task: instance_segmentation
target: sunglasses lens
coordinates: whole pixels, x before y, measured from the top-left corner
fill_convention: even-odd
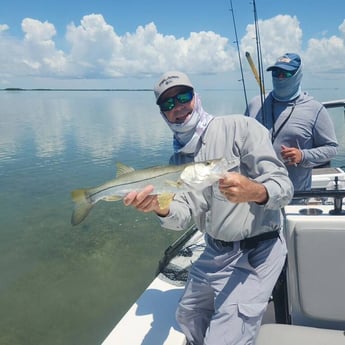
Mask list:
[[[192,100],[193,96],[193,92],[191,91],[190,91],[176,95],[176,99],[177,99],[179,103],[186,103]]]
[[[161,111],[165,112],[163,111],[169,111],[173,109],[175,105],[175,103],[174,98],[169,98],[163,102],[159,105],[161,110]]]
[[[272,70],[272,76],[276,78],[288,78],[292,77],[294,73],[283,70],[275,69],[277,70]]]

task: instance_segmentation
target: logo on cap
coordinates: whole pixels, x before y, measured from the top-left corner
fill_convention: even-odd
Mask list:
[[[279,62],[289,63],[293,60],[288,57],[287,57],[284,56],[280,58],[276,61]]]
[[[162,84],[168,85],[169,84],[174,81],[171,79],[179,79],[179,76],[168,76],[167,78],[162,80],[159,84],[159,86],[162,86]]]

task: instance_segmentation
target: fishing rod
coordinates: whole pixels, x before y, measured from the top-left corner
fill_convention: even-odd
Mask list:
[[[252,58],[249,52],[246,52],[245,55],[249,64],[251,68],[255,78],[260,88],[260,92],[264,94],[265,94],[265,90],[260,77],[257,70]]]
[[[256,4],[255,0],[253,0],[254,21],[255,29],[256,46],[258,65],[259,76],[261,89],[262,90],[261,94],[264,93],[265,87],[264,89],[264,84],[263,65],[262,60],[261,43],[260,36],[257,13]]]
[[[233,7],[232,0],[230,0],[230,6],[231,6],[230,10],[232,14],[232,18],[234,29],[235,37],[236,39],[235,44],[236,42],[238,56],[240,69],[241,73],[241,79],[243,87],[245,101],[246,107],[247,109],[248,105],[247,94],[246,89],[243,71],[242,61],[240,51],[238,38],[236,25],[234,11]]]
[[[256,72],[257,78],[260,88],[261,109],[263,118],[263,123],[265,124],[266,123],[266,119],[264,106],[265,92],[264,80],[263,67],[262,57],[261,46],[260,34],[259,29],[257,12],[255,0],[252,0],[254,16],[255,35],[256,43],[257,58],[258,64],[258,72]],[[247,61],[250,63],[252,69],[256,70],[255,66],[251,58],[249,53],[248,52],[251,62]],[[253,70],[254,76],[255,74]],[[246,55],[247,57],[247,52]]]

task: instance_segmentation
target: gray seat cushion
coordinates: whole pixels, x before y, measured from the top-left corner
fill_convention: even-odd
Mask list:
[[[278,324],[266,324],[261,326],[255,345],[326,345],[345,345],[345,332],[340,330],[319,329],[319,328],[299,326]]]

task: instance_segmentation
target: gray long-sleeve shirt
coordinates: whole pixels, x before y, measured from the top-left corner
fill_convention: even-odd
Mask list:
[[[295,191],[311,190],[312,168],[330,161],[336,154],[338,145],[333,124],[328,112],[323,105],[305,92],[302,92],[298,98],[289,102],[280,102],[273,99],[272,92],[268,94],[264,101],[264,113],[262,110],[260,96],[254,97],[246,110],[246,115],[255,118],[267,128],[269,129],[272,136],[273,144],[275,150],[280,160],[281,145],[299,148],[302,153],[302,160],[297,166],[287,165],[289,176],[293,183]]]
[[[293,195],[293,187],[283,163],[277,157],[271,144],[269,133],[264,127],[255,120],[241,115],[231,115],[222,117],[215,117],[211,122],[201,138],[201,144],[194,161],[203,161],[211,159],[226,158],[230,163],[229,167],[230,171],[238,172],[251,179],[264,184],[267,190],[269,198],[265,205],[260,205],[254,202],[236,203],[229,202],[220,192],[217,183],[207,188],[201,193],[188,193],[176,195],[170,207],[170,212],[168,216],[159,218],[163,227],[176,230],[186,229],[192,219],[199,229],[208,233],[214,238],[226,241],[234,241],[253,236],[261,233],[279,229],[281,224],[280,215],[280,209],[289,203]],[[179,164],[194,158],[177,153],[172,159],[172,163]]]

